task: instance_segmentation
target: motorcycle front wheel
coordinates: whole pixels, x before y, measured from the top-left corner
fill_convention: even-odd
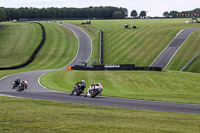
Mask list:
[[[82,92],[81,88],[80,90],[79,88],[76,92],[76,96],[79,96]]]
[[[92,98],[96,97],[99,93],[100,92],[96,89],[94,89],[92,95],[91,93],[91,98]]]

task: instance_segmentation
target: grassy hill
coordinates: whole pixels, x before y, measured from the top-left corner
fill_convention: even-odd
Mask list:
[[[22,69],[36,70],[47,69],[56,69],[61,68],[65,66],[73,60],[73,59],[76,55],[78,47],[78,41],[76,37],[71,30],[67,29],[66,27],[60,26],[56,24],[46,23],[42,23],[46,31],[46,40],[44,45],[36,57],[36,58],[33,63],[32,63],[28,66]]]
[[[101,81],[105,84],[104,95],[106,96],[110,96],[127,98],[151,100],[173,102],[194,103],[199,104],[198,99],[199,95],[199,85],[198,81],[199,75],[195,74],[186,73],[169,71],[161,72],[110,72],[107,71],[103,72],[83,72],[76,71],[72,72],[55,72],[46,75],[41,80],[42,83],[49,88],[69,92],[72,90],[74,83],[85,78],[88,84]],[[93,33],[98,32],[97,28],[102,28],[104,32],[104,58],[107,64],[116,63],[134,63],[135,60],[139,63],[135,65],[147,66],[157,57],[156,53],[158,54],[162,51],[181,29],[197,26],[199,25],[195,23],[191,24],[186,24],[184,23],[186,19],[169,19],[165,20],[99,20],[92,21],[92,25],[81,25],[81,21],[64,21],[66,22],[74,24],[81,27],[92,36],[93,40],[93,45],[99,45],[94,40],[94,39],[97,34],[90,34]],[[187,50],[187,58],[181,58],[183,61],[175,61],[181,65],[182,65],[194,56],[191,54],[195,52],[192,49],[198,50],[198,42],[199,31],[196,31],[188,40],[181,49]],[[124,23],[130,23],[134,21],[138,29],[124,29]],[[177,70],[177,68],[173,69],[173,67],[178,65],[171,62],[169,70]],[[186,52],[186,51],[178,53],[183,56]],[[187,45],[191,45],[189,50]],[[75,77],[69,79],[66,77]],[[108,63],[108,59],[112,61]],[[92,50],[97,51],[97,48]],[[121,47],[117,44],[123,45]],[[116,55],[112,56],[114,52]],[[155,57],[153,58],[152,53]]]
[[[22,63],[28,59],[36,48],[39,45],[42,38],[42,32],[41,28],[38,24],[32,23],[33,24],[27,23],[6,23],[7,27],[5,29],[1,29],[0,34],[0,67],[5,67],[17,65]]]
[[[70,71],[63,70],[59,71],[51,72],[41,77],[41,83],[48,88],[55,90],[67,92],[71,92],[75,83],[84,79],[86,81],[87,87],[85,90],[85,93],[90,84],[95,83],[102,82],[104,86],[103,92],[103,96],[107,96],[116,97],[136,99],[161,101],[174,102],[187,103],[200,104],[200,76],[199,74],[183,72],[170,71],[164,72],[130,71],[74,71]]]
[[[64,21],[66,22],[74,24],[81,27],[91,27],[89,28],[95,27],[99,30],[101,28],[104,32],[104,64],[125,64],[129,63],[136,64],[136,66],[149,66],[153,61],[160,53],[171,41],[176,35],[179,31],[185,28],[192,27],[196,27],[200,25],[196,23],[185,24],[186,19],[148,19],[144,20],[138,19],[131,19],[129,20],[91,20],[92,24],[85,26],[81,25],[81,21]],[[124,29],[124,24],[128,24],[131,25],[131,23],[137,27],[137,29]],[[87,28],[85,28],[87,32]],[[195,34],[199,35],[198,33]],[[97,36],[96,35],[91,36]],[[99,44],[94,44],[97,45]]]
[[[159,73],[159,77],[156,72],[148,73],[150,72],[138,72],[132,72],[128,75],[129,72],[116,73],[104,72],[104,76],[100,73],[96,73],[88,72],[87,75],[96,75],[97,81],[88,81],[88,83],[100,81],[104,82],[106,87],[109,87],[105,91],[105,95],[109,96],[113,96],[131,98],[141,99],[156,100],[178,102],[195,103],[199,103],[194,99],[197,98],[198,100],[198,82],[199,75],[191,75],[187,73],[171,72]],[[186,27],[194,26],[197,24],[187,24],[183,23],[185,19],[179,19],[173,20],[115,20],[92,21],[92,25],[80,25],[80,21],[66,21],[82,27],[88,34],[92,36],[93,44],[97,47],[93,47],[93,54],[96,54],[97,56],[93,55],[93,59],[97,58],[98,56],[96,51],[98,51],[98,29],[102,26],[104,31],[105,37],[105,53],[110,50],[107,45],[113,45],[113,47],[117,47],[112,43],[117,39],[113,39],[116,37],[114,33],[117,31],[121,33],[120,36],[122,39],[124,33],[124,37],[130,34],[130,42],[128,46],[125,40],[121,39],[120,41],[124,42],[124,48],[121,47],[115,50],[121,51],[122,55],[127,55],[119,63],[134,63],[135,58],[131,60],[128,59],[132,52],[128,53],[123,53],[122,51],[124,51],[131,49],[132,45],[130,43],[133,43],[135,52],[138,52],[137,57],[143,57],[144,53],[148,58],[137,60],[142,62],[143,66],[154,59],[146,54],[151,54],[162,50],[161,46],[164,48],[167,44],[162,44],[159,49],[155,48],[151,50],[147,50],[157,44],[155,38],[157,37],[159,41],[170,42],[175,35],[181,28]],[[64,27],[55,24],[43,23],[45,27],[47,34],[47,40],[44,46],[41,50],[33,63],[24,68],[14,71],[0,71],[1,77],[9,73],[32,70],[48,69],[59,68],[64,66],[72,60],[76,53],[77,45],[77,41],[75,37],[72,32]],[[52,78],[53,80],[55,75],[58,75],[58,77],[62,77],[62,73],[59,72],[53,75],[49,75],[51,78],[42,81],[44,81],[44,85],[53,89],[57,88],[60,90],[64,90],[69,87],[68,92],[72,89],[74,83],[79,80],[91,78],[83,73],[85,72],[76,72],[68,73],[65,75],[71,74],[76,77],[73,83],[70,79],[68,84],[64,83],[69,79],[62,78],[65,80],[60,79],[62,83],[69,86],[57,86],[58,80],[54,81],[48,81]],[[136,21],[138,28],[136,29],[124,29],[124,23],[129,23],[132,21]],[[189,38],[194,41],[191,43],[195,45],[197,37],[200,34],[197,32]],[[195,80],[194,84],[191,85],[191,81],[186,81],[189,79]],[[52,86],[48,86],[49,83],[46,83],[46,81],[52,82]],[[146,42],[144,36],[146,36],[150,43]],[[135,40],[140,39],[139,43],[135,44]],[[154,29],[160,30],[154,34]],[[155,37],[149,37],[151,32]],[[144,92],[138,92],[141,87]],[[139,52],[136,47],[141,47]],[[114,60],[112,61],[116,60],[115,56],[111,58]],[[120,83],[119,87],[114,85],[119,83]],[[107,41],[112,37],[109,44]],[[165,36],[166,40],[160,38]],[[132,81],[134,83],[132,88],[131,84]],[[125,85],[126,89],[121,90]],[[113,54],[111,51],[111,55],[107,57],[109,58]],[[198,44],[196,44],[194,47],[198,47]],[[115,76],[119,78],[120,80],[116,79]],[[186,43],[190,43],[189,39]],[[122,57],[116,56],[118,59]],[[147,53],[143,52],[143,50],[148,52]],[[114,76],[109,76],[109,74],[114,75]],[[113,79],[111,82],[109,78]],[[187,100],[183,98],[188,97]],[[158,92],[153,89],[159,90]],[[146,43],[149,43],[148,47]],[[111,63],[117,63],[116,61]],[[187,77],[184,79],[181,77]],[[169,92],[165,91],[169,89]],[[132,92],[129,94],[126,92]],[[172,78],[174,77],[178,79]]]
[[[199,115],[179,113],[171,113],[151,111],[143,111],[128,109],[106,107],[83,105],[49,101],[0,97],[0,132],[88,132],[144,132],[194,132],[199,132]],[[199,93],[200,79],[199,74],[192,73],[171,71],[155,72],[135,72],[131,71],[125,72],[106,71],[102,72],[70,71],[65,70],[49,73],[41,78],[42,84],[52,89],[70,92],[74,84],[78,81],[85,79],[88,86],[90,83],[102,81],[104,85],[103,95],[108,96],[162,101],[200,104]],[[85,25],[81,27],[91,36],[93,42],[93,55],[92,59],[97,60],[98,54],[98,34],[97,32],[99,28],[103,28],[105,35],[105,48],[106,64],[117,63],[134,63],[141,66],[150,64],[164,47],[170,42],[179,30],[185,27],[196,26],[196,24],[184,24],[184,20],[178,19],[173,21],[165,20],[114,20],[92,21],[92,25]],[[77,45],[77,40],[71,31],[63,27],[54,24],[44,23],[45,28],[47,32],[47,40],[45,44],[34,61],[26,67],[17,70],[7,71],[0,71],[0,78],[8,74],[24,71],[44,69],[57,68],[62,67],[72,60],[76,53]],[[132,22],[139,28],[135,29],[124,29],[124,24]],[[81,21],[66,21],[79,25]],[[158,33],[152,33],[158,30]],[[130,52],[125,52],[127,50]]]
[[[26,67],[15,70],[0,71],[0,78],[9,74],[20,72],[33,70],[52,69],[57,69],[65,66],[72,61],[76,54],[78,46],[78,41],[74,34],[68,29],[62,26],[61,26],[54,24],[46,23],[42,23],[46,31],[46,41],[44,45],[38,54],[33,62],[27,66]],[[4,62],[5,65],[8,65],[8,62],[13,62],[20,63],[20,61],[15,61],[15,57],[14,59],[11,58],[9,59],[5,57],[3,59],[3,56],[0,60],[0,62]],[[9,51],[15,50],[15,48],[12,43],[7,43],[6,47],[3,47],[1,43],[0,47],[2,47],[1,51],[8,51],[6,50],[2,50],[7,48],[11,50]],[[12,27],[9,28],[11,29],[4,29],[0,31],[0,35],[8,31],[11,35],[10,31],[12,31]],[[4,38],[5,41],[9,39],[13,42],[16,42],[16,40],[12,38],[9,38],[9,36],[5,36],[8,38]],[[20,44],[21,47],[25,47],[24,45],[32,44],[34,42],[31,40],[29,40],[29,43],[25,44]],[[19,23],[4,23],[9,26],[12,25],[13,27]],[[21,27],[17,27],[16,32],[18,29],[18,32],[22,32],[23,28]],[[32,26],[32,25],[28,23],[24,23],[27,27]],[[7,52],[8,54],[12,54],[9,56],[15,56],[15,54],[10,53],[12,52]],[[20,55],[23,57],[24,53],[20,51]],[[32,48],[33,50],[35,49],[31,46],[26,46]],[[40,27],[38,27],[38,31],[40,32]],[[37,33],[35,33],[34,36],[37,36]],[[38,34],[40,39],[41,34]],[[17,47],[19,44],[14,45]],[[21,25],[21,23],[18,24]]]
[[[197,31],[193,33],[184,44],[179,50],[175,56],[174,57],[169,64],[167,68],[169,70],[178,70],[178,71],[184,67],[182,66],[185,66],[192,58],[194,56],[200,51],[200,44],[199,46],[200,38],[200,31]],[[198,63],[194,63],[189,67],[192,67],[186,70],[187,71],[196,72],[200,72],[198,69],[199,69],[199,65]],[[200,24],[198,24],[199,25],[200,27]]]
[[[184,71],[193,72],[197,73],[195,72],[200,73],[200,57],[198,57],[198,58],[193,61],[195,62],[191,62],[193,63]]]

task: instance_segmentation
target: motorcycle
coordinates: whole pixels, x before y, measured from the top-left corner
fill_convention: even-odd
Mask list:
[[[83,83],[78,83],[74,85],[74,89],[73,90],[70,94],[71,95],[79,96],[80,95],[84,92],[85,86],[85,84]]]
[[[103,84],[100,82],[96,84],[91,84],[89,88],[88,89],[88,90],[85,95],[86,98],[87,96],[93,98],[97,96],[98,94],[100,96],[103,89]]]
[[[22,91],[26,89],[27,89],[28,83],[29,82],[24,81],[23,82],[19,84],[18,89],[17,91],[21,92]]]

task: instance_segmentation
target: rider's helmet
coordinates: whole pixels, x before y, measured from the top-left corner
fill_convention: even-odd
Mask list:
[[[27,86],[28,84],[28,80],[25,80],[24,82]]]

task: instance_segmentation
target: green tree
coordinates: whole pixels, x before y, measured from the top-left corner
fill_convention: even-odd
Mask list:
[[[177,13],[179,12],[176,11],[170,11],[170,17],[174,18],[177,17]]]
[[[6,15],[4,9],[5,8],[0,8],[0,22],[3,21],[7,20],[6,19]]]
[[[135,18],[139,15],[138,14],[136,10],[132,10],[131,15],[134,19]]]
[[[10,20],[16,19],[19,20],[20,18],[25,19],[23,18],[32,19],[36,19],[49,18],[47,19],[53,18],[51,19],[58,18],[78,18],[80,19],[93,18],[112,19],[114,14],[114,18],[126,18],[127,16],[128,10],[125,8],[121,8],[108,6],[104,7],[100,6],[101,7],[96,7],[78,8],[66,8],[68,7],[58,8],[52,7],[48,8],[44,8],[40,9],[36,8],[29,7],[31,8],[26,7],[18,8],[19,9],[13,8],[5,8],[5,11],[7,18],[5,19]]]
[[[11,8],[5,8],[5,12],[7,17],[7,20],[15,20],[13,19],[19,20],[20,18],[20,10],[19,9]]]
[[[141,11],[140,13],[140,17],[142,17],[144,19],[146,15],[146,12],[145,11]]]
[[[122,11],[116,11],[114,12],[113,13],[113,19],[122,19],[123,17],[123,15]]]
[[[122,13],[123,14],[123,18],[126,18],[128,15],[128,10],[125,8],[120,7],[120,9],[119,9]]]
[[[163,14],[164,17],[169,17],[170,15],[168,11],[165,11]]]

